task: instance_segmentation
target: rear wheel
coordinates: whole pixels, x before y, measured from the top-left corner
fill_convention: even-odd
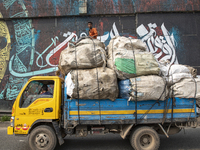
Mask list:
[[[159,148],[160,144],[160,139],[156,131],[153,129],[149,127],[140,127],[136,129],[132,132],[132,133],[130,137],[130,142],[132,146],[135,150],[157,150]]]
[[[56,147],[57,141],[56,135],[53,129],[49,126],[45,125],[40,125],[42,126],[39,126],[34,129],[33,130],[30,134],[29,139],[29,145],[32,150],[52,150]]]

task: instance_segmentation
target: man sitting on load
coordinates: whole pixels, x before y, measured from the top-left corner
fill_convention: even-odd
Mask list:
[[[92,22],[88,22],[89,32],[89,36],[94,39],[97,39],[98,33],[96,28],[92,28],[93,23]]]

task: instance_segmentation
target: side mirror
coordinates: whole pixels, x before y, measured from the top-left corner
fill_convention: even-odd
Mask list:
[[[3,96],[4,100],[8,100],[6,99],[7,87],[4,91],[4,92]]]

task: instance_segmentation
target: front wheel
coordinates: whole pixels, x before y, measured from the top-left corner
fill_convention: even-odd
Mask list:
[[[157,150],[159,148],[160,144],[160,139],[157,133],[154,129],[151,128],[146,126],[147,127],[142,126],[144,127],[140,127],[133,131],[130,137],[130,142],[132,146],[135,150]]]
[[[30,133],[29,140],[29,145],[32,150],[52,150],[56,147],[57,141],[56,135],[53,129],[49,126],[45,125],[40,125],[42,126],[39,126],[33,129],[34,130]]]

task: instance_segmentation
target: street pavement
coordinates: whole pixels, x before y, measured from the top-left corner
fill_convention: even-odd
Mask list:
[[[65,142],[62,146],[58,146],[57,145],[56,150],[133,150],[130,144],[128,139],[124,140],[117,134],[106,134],[108,135],[90,136],[83,138],[73,136],[69,137],[71,136],[65,138]],[[160,139],[161,141],[159,150],[200,150],[200,128],[196,128],[196,129],[191,128],[185,130],[186,134],[182,131],[179,133],[175,135],[171,135],[170,138],[166,138],[164,135],[160,135]],[[30,149],[28,144],[27,137],[22,137],[11,135],[7,135],[6,131],[7,132],[5,127],[0,127],[0,150],[28,150]]]

